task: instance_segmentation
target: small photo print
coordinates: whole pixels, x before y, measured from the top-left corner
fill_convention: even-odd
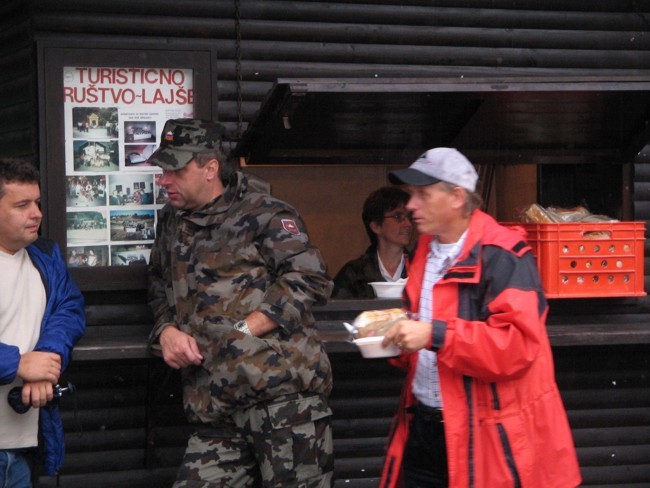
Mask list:
[[[112,206],[137,206],[150,205],[154,203],[153,174],[131,173],[114,174],[109,177],[109,204]]]
[[[148,158],[152,155],[156,147],[154,144],[142,145],[134,145],[128,144],[124,146],[125,158],[125,167],[156,166],[147,162]]]
[[[156,198],[155,203],[163,205],[167,203],[169,199],[168,196],[167,191],[164,187],[160,186],[159,182],[162,175],[160,174],[155,174],[154,179],[155,177]]]
[[[154,210],[149,210],[136,209],[132,210],[110,210],[110,237],[111,241],[148,240],[153,240],[155,237],[155,214]]]
[[[67,259],[68,267],[83,267],[108,266],[108,246],[78,246],[76,247],[67,247]]]
[[[155,121],[126,121],[124,124],[125,143],[156,143],[156,125]]]
[[[145,244],[139,245],[113,245],[111,248],[111,266],[123,266],[146,265],[149,261],[151,250],[151,245]]]
[[[74,171],[79,172],[113,172],[119,170],[118,159],[118,145],[117,141],[97,141],[81,140],[79,141],[73,141],[74,157]]]
[[[106,205],[106,176],[102,175],[101,176],[82,175],[78,176],[66,176],[66,207],[94,207]]]
[[[70,244],[76,244],[92,242],[103,242],[108,240],[108,229],[106,217],[103,212],[95,211],[66,211],[67,223],[67,242]]]
[[[117,107],[102,108],[96,107],[73,107],[72,111],[73,127],[73,139],[117,139],[119,136],[118,111]]]

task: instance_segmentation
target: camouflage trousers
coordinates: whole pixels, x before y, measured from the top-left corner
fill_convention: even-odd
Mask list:
[[[280,397],[271,401],[257,404],[247,409],[235,412],[228,420],[217,425],[199,427],[190,437],[174,488],[255,488],[259,487],[308,488],[328,488],[332,486],[334,458],[332,434],[330,421],[331,413],[326,397],[316,394],[305,394],[300,393]]]

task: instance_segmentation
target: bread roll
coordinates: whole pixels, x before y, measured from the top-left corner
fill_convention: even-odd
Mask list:
[[[399,320],[408,318],[405,311],[398,308],[393,309],[379,310],[374,310],[362,312],[355,320],[353,324],[357,329],[359,338],[378,336],[383,336],[387,330]]]
[[[611,233],[607,231],[589,231],[583,233],[583,239],[588,240],[610,240],[611,238]]]

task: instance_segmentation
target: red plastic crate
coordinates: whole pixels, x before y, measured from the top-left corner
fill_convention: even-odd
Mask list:
[[[601,223],[510,224],[522,226],[528,232],[528,240],[536,259],[547,298],[574,298],[644,296],[644,256],[645,222],[611,222]],[[605,238],[594,238],[604,234]]]

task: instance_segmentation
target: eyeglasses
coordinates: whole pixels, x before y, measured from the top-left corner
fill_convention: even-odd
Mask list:
[[[399,212],[392,215],[384,215],[384,218],[393,218],[398,223],[402,223],[411,219],[408,213],[400,212]]]

